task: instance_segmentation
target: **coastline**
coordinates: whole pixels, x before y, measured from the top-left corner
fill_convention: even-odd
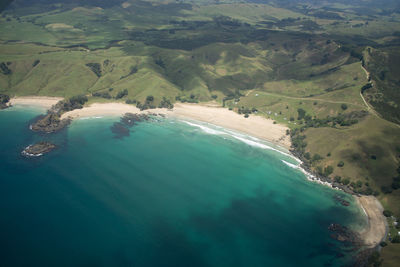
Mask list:
[[[241,132],[270,142],[276,144],[289,150],[291,144],[289,136],[286,133],[287,127],[278,124],[274,124],[272,120],[257,116],[251,116],[247,118],[227,109],[220,107],[210,106],[195,104],[185,104],[177,103],[172,110],[162,109],[154,109],[142,111],[131,105],[120,103],[94,103],[87,107],[67,112],[62,115],[61,119],[69,118],[74,119],[83,117],[100,116],[121,116],[128,112],[133,113],[142,113],[146,114],[151,113],[161,114],[166,116],[184,119],[193,119],[199,121],[208,123]]]
[[[264,118],[259,116],[251,116],[247,118],[225,108],[201,104],[190,104],[176,103],[172,110],[162,109],[154,109],[141,111],[134,106],[122,103],[94,103],[81,109],[77,109],[67,112],[62,115],[61,119],[74,119],[99,116],[122,116],[126,113],[157,114],[161,114],[168,117],[175,117],[181,119],[191,119],[211,124],[238,131],[270,142],[289,150],[291,145],[290,137],[286,133],[287,127],[278,124],[274,124],[273,120]],[[371,248],[378,246],[381,241],[385,238],[387,230],[386,227],[386,218],[382,215],[383,208],[377,199],[372,196],[354,196],[358,205],[364,210],[369,225],[359,233],[364,242],[366,247]],[[54,97],[17,97],[10,100],[10,105],[39,106],[48,109],[63,98]],[[308,180],[332,187],[332,183],[321,181],[316,177],[301,168],[301,166],[297,166],[306,176]]]

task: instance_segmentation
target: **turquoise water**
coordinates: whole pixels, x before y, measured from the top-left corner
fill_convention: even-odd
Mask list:
[[[171,119],[161,119],[141,123],[131,129],[130,136],[120,139],[115,138],[109,127],[119,118],[99,118],[74,121],[68,129],[55,135],[41,136],[28,130],[29,123],[40,111],[31,109],[13,108],[0,112],[0,226],[2,266],[237,266],[338,266],[348,261],[348,257],[338,257],[344,246],[330,237],[328,227],[332,222],[359,228],[364,222],[364,218],[352,199],[341,192],[307,181],[302,173],[284,164],[282,160],[295,163],[293,159],[275,151],[257,147],[255,141],[247,137],[248,144],[221,132],[221,128],[208,129]],[[58,149],[40,158],[26,159],[19,154],[25,146],[40,140],[51,140],[59,145]],[[343,207],[333,199],[336,193],[351,202],[350,207]]]

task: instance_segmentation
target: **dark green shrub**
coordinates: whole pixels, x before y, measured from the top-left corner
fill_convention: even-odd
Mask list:
[[[400,235],[396,235],[395,238],[394,236],[391,242],[394,243],[400,243]]]
[[[123,90],[117,93],[117,96],[116,94],[115,99],[120,99],[128,95],[128,90],[126,89]]]
[[[383,213],[384,216],[386,217],[390,217],[394,214],[392,212],[388,210],[384,210]]]

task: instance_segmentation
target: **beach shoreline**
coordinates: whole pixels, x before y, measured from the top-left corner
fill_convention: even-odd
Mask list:
[[[366,247],[371,248],[377,247],[384,240],[386,236],[388,227],[386,219],[383,214],[383,208],[381,204],[376,197],[372,196],[355,196],[356,201],[361,208],[364,212],[367,219],[367,226],[362,230],[359,233],[361,237],[364,242]]]
[[[15,97],[10,99],[9,103],[11,106],[16,105],[27,106],[40,107],[48,109],[50,108],[58,102],[64,98],[58,97],[37,96],[24,96],[22,97]]]
[[[84,117],[103,116],[121,116],[127,113],[137,113],[148,114],[150,113],[161,114],[168,117],[173,117],[181,119],[191,119],[211,124],[244,133],[270,142],[289,150],[291,145],[290,138],[286,133],[287,127],[279,124],[274,124],[272,120],[257,116],[251,116],[248,118],[222,107],[210,106],[195,104],[188,104],[176,103],[173,109],[154,109],[141,111],[134,106],[121,103],[94,103],[89,106],[64,113],[60,119],[70,118],[75,119]]]
[[[159,114],[169,117],[181,119],[190,119],[222,127],[240,132],[272,143],[289,150],[291,145],[290,137],[286,133],[287,127],[279,124],[274,124],[273,120],[264,118],[260,116],[251,116],[248,118],[227,109],[213,105],[199,104],[176,103],[173,109],[154,109],[142,111],[134,106],[122,103],[94,103],[81,109],[77,109],[67,112],[62,115],[61,119],[75,119],[100,116],[113,116],[117,117],[122,116],[126,113]],[[356,202],[364,211],[368,221],[367,227],[358,233],[364,241],[366,247],[370,248],[378,246],[381,241],[385,238],[387,230],[386,226],[387,224],[386,220],[382,213],[383,209],[378,200],[372,196],[355,196]],[[48,109],[63,98],[54,97],[17,97],[10,100],[11,105],[38,106]],[[309,179],[306,173],[308,180],[315,182],[315,179]]]

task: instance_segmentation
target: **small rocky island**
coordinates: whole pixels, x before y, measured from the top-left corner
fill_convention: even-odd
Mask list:
[[[40,142],[35,144],[27,146],[22,152],[22,155],[29,157],[38,157],[50,152],[57,147],[53,144],[49,142]]]
[[[5,109],[9,107],[10,106],[9,104],[10,98],[9,96],[4,94],[0,94],[0,110],[3,109]]]

